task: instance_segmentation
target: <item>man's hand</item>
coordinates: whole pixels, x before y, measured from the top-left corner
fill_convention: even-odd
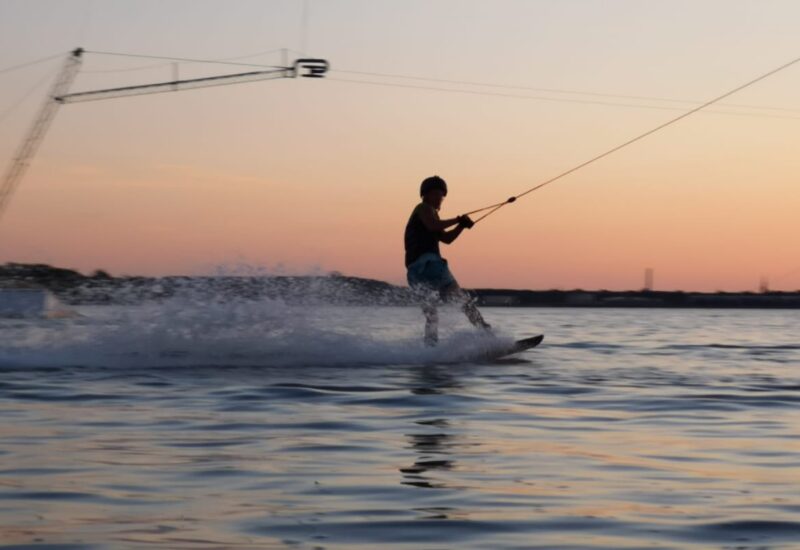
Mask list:
[[[461,215],[463,216],[458,216],[458,225],[463,228],[470,229],[474,226],[475,222],[471,220],[471,218],[467,215]]]

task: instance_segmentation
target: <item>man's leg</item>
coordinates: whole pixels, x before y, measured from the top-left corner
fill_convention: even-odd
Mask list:
[[[462,309],[470,322],[475,326],[482,329],[487,330],[491,330],[491,325],[486,322],[477,308],[477,299],[465,292],[464,295],[467,298],[462,307]]]
[[[448,301],[457,301],[462,303],[462,310],[465,314],[467,318],[473,326],[486,330],[490,330],[491,326],[483,318],[480,312],[477,308],[477,300],[468,293],[459,287],[458,283],[454,282],[445,289],[443,293],[443,298]]]
[[[438,342],[438,310],[436,304],[432,301],[428,301],[422,304],[422,309],[425,316],[425,323],[424,342],[426,346],[435,346]]]

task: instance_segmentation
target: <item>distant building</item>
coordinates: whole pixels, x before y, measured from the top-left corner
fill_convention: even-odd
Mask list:
[[[643,291],[652,291],[654,287],[654,270],[651,268],[646,268],[644,278],[644,286]]]

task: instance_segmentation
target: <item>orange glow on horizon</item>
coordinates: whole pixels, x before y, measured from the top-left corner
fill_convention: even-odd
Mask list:
[[[0,262],[44,262],[89,272],[99,268],[117,275],[209,274],[238,264],[294,274],[335,271],[404,284],[402,233],[422,178],[435,173],[447,179],[451,190],[441,213],[447,217],[505,199],[675,116],[677,111],[518,99],[355,84],[336,80],[353,76],[333,72],[328,80],[303,79],[267,82],[64,106],[0,225]],[[795,150],[800,124],[792,110],[800,67],[731,98],[730,103],[785,107],[787,111],[746,111],[729,107],[692,117],[507,206],[443,249],[458,280],[466,287],[527,288],[640,289],[646,267],[655,269],[655,290],[754,291],[763,276],[774,290],[800,290],[800,259],[797,254],[800,157]],[[544,32],[535,38],[514,23],[513,13],[494,14],[481,8],[461,22],[481,36],[489,51],[483,52],[456,28],[440,30],[451,38],[434,59],[425,45],[438,44],[424,23],[395,6],[386,13],[368,11],[361,22],[345,23],[344,13],[320,6],[316,50],[343,69],[375,68],[392,59],[391,72],[556,88],[573,88],[640,95],[708,99],[786,60],[787,14],[776,9],[762,15],[771,37],[763,36],[759,55],[710,52],[701,29],[689,33],[671,66],[663,61],[657,72],[645,52],[622,50],[616,39],[620,32],[636,35],[662,62],[678,21],[661,21],[627,3],[598,25],[584,21],[566,37]],[[35,111],[34,100],[0,134],[5,162]],[[394,17],[420,36],[413,44],[391,31],[381,38],[372,33]],[[550,14],[527,5],[518,8],[527,20],[550,17],[559,26],[570,10],[555,6]],[[114,43],[112,29],[126,28],[122,14],[108,8],[109,29],[95,29],[97,42]],[[76,88],[87,89],[122,77],[87,72]],[[519,58],[492,42],[502,37],[526,46]],[[374,45],[374,52],[337,42],[342,35]],[[155,37],[156,51],[178,51],[164,33]],[[732,26],[744,25],[753,14],[744,8],[730,15]],[[89,58],[87,70],[116,66],[107,60]],[[738,42],[720,25],[719,40],[733,48]],[[121,38],[120,51],[138,51],[133,38]],[[710,7],[697,16],[710,25],[717,15]],[[188,38],[206,23],[190,20]],[[341,8],[352,15],[360,4],[348,1]],[[480,75],[470,74],[474,63],[487,67]],[[151,72],[123,74],[146,81]],[[0,92],[1,107],[11,100]]]

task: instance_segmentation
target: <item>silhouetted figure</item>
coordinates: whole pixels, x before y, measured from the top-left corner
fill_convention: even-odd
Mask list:
[[[409,285],[423,296],[422,309],[426,319],[424,340],[426,345],[433,346],[438,342],[438,315],[437,306],[439,301],[458,301],[462,303],[462,309],[471,323],[481,329],[490,330],[490,325],[486,323],[475,305],[475,299],[461,289],[450,271],[446,260],[440,256],[439,241],[448,244],[454,242],[465,228],[471,228],[475,223],[467,216],[459,216],[455,218],[442,220],[438,213],[444,198],[447,194],[447,183],[438,176],[431,176],[423,181],[420,188],[421,203],[415,207],[408,221],[405,231],[405,264],[407,268],[407,277]]]

